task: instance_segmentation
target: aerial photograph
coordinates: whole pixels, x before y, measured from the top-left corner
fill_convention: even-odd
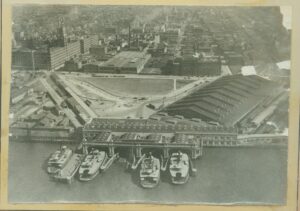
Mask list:
[[[9,126],[8,183],[8,203],[123,203],[190,204],[282,205],[286,203],[287,177],[288,113],[289,109],[291,30],[289,7],[272,6],[264,7],[140,5],[60,5],[16,4],[12,6],[11,68]]]

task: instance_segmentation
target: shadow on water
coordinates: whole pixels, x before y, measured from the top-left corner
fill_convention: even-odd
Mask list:
[[[161,171],[161,179],[160,177],[161,182],[172,184],[171,182],[170,175],[169,171],[167,170],[165,171]]]
[[[131,180],[133,184],[139,187],[141,187],[140,182],[139,174],[140,170],[140,168],[135,169],[137,170],[132,170],[130,171],[131,175]]]
[[[42,165],[41,167],[44,172],[47,173],[47,171],[48,161],[51,156],[51,154],[46,158],[48,159],[43,160]]]
[[[48,161],[51,156],[51,154],[49,154],[49,156],[43,161],[41,166],[43,173],[45,176],[46,177],[48,177],[48,181],[52,182],[56,182],[52,175],[47,172],[48,162]]]

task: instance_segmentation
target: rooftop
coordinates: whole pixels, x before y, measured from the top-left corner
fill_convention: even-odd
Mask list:
[[[212,133],[210,132],[217,133],[236,133],[236,129],[233,127],[227,127],[211,126],[200,124],[185,121],[183,122],[179,121],[175,123],[170,123],[163,121],[159,121],[147,119],[110,119],[94,118],[91,122],[85,125],[83,131],[99,131],[108,130],[114,132],[128,132],[130,133],[134,131],[134,133],[168,133],[189,131],[190,132],[194,131],[195,132]]]
[[[243,116],[249,112],[264,99],[273,95],[282,88],[275,83],[255,75],[250,75],[246,76],[240,75],[234,75],[232,76],[227,76],[223,77],[201,89],[198,90],[178,101],[166,107],[163,111],[168,113],[170,116],[181,115],[187,118],[198,118],[207,122],[217,122],[223,125],[232,126],[236,124]]]
[[[125,68],[130,68],[139,67],[139,66],[144,64],[150,57],[150,55],[145,53],[146,52],[132,51],[122,51],[107,61],[102,65],[100,66],[106,67]]]

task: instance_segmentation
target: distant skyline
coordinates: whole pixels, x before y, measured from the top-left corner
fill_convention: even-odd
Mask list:
[[[287,29],[291,29],[292,27],[292,7],[290,6],[284,5],[286,6],[280,6],[280,10],[283,15],[283,23],[282,23],[285,28]]]

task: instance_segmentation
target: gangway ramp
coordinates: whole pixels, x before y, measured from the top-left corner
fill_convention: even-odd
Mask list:
[[[60,97],[56,91],[52,88],[46,80],[47,79],[41,78],[40,81],[47,91],[51,97],[58,106],[62,106],[61,105],[64,100],[64,99]]]
[[[82,126],[81,124],[77,119],[75,114],[71,110],[66,108],[67,109],[63,109],[64,114],[66,114],[67,118],[71,121],[75,128],[78,128]]]
[[[45,88],[55,103],[60,107],[64,101],[64,99],[58,95],[58,94],[49,84],[46,80],[46,79],[41,78],[40,80],[42,84]],[[77,120],[76,116],[71,110],[66,108],[62,108],[62,110],[67,117],[72,123],[75,127],[76,128],[78,128],[82,126],[78,120]]]
[[[98,117],[96,113],[88,106],[87,105],[76,93],[77,92],[79,93],[80,91],[72,84],[66,80],[64,80],[65,84],[69,87],[65,87],[65,89],[75,100],[84,110],[91,118],[96,118]],[[60,75],[59,77],[61,78]]]

